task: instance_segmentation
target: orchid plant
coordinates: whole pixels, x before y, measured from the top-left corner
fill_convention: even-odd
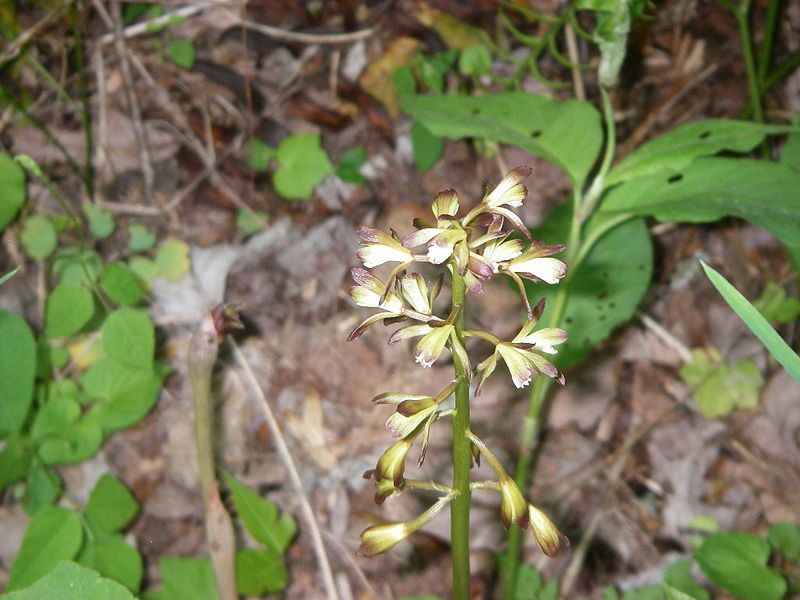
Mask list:
[[[472,431],[469,412],[470,383],[477,381],[474,391],[476,397],[502,358],[516,387],[523,388],[540,375],[565,383],[562,373],[544,356],[557,353],[556,346],[566,341],[566,333],[560,328],[535,328],[544,308],[544,301],[529,306],[522,279],[557,284],[566,274],[566,264],[553,256],[564,250],[564,245],[548,245],[532,239],[528,230],[512,209],[521,206],[528,189],[521,183],[532,171],[524,165],[509,172],[506,177],[463,217],[459,217],[460,200],[454,189],[438,193],[431,206],[435,223],[413,222],[417,230],[402,238],[395,233],[364,227],[357,230],[362,244],[357,254],[365,267],[351,270],[355,285],[348,292],[358,306],[379,309],[350,332],[349,341],[359,337],[376,322],[405,325],[389,336],[390,345],[411,338],[420,338],[413,352],[417,363],[430,368],[448,349],[454,364],[454,380],[435,396],[396,392],[383,393],[372,399],[374,404],[390,404],[396,407],[385,426],[398,439],[382,454],[375,468],[364,474],[375,481],[377,504],[407,489],[427,490],[440,495],[437,501],[412,521],[371,526],[362,533],[359,555],[370,556],[385,552],[432,520],[450,504],[454,599],[469,598],[469,511],[472,490],[494,490],[501,495],[500,514],[506,528],[515,523],[531,530],[541,550],[552,557],[564,538],[543,511],[528,502],[499,459]],[[465,294],[484,292],[483,284],[497,274],[506,274],[516,283],[527,314],[527,321],[511,341],[503,341],[489,332],[464,329]],[[417,439],[421,440],[417,467],[423,464],[433,424],[443,417],[452,417],[453,441],[453,477],[451,485],[405,477],[407,457]],[[464,341],[474,337],[494,347],[489,357],[474,366]],[[496,475],[497,481],[470,481],[470,467],[484,457]],[[437,316],[435,303],[443,289],[446,273],[450,281],[449,315]],[[408,270],[417,262],[441,267],[439,278],[429,282],[419,273]],[[369,270],[388,263],[397,263],[384,282]],[[444,409],[443,404],[455,395],[455,409]]]

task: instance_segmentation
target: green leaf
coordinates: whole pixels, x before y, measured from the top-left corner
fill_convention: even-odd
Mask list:
[[[34,462],[31,466],[26,483],[25,509],[29,514],[33,515],[54,503],[60,495],[63,486],[61,480],[56,472],[47,466],[41,465]]]
[[[11,279],[20,269],[20,267],[18,267],[0,277],[0,285],[4,284],[5,283]]]
[[[86,288],[68,283],[61,283],[47,296],[45,312],[45,329],[48,339],[67,337],[80,331],[89,321],[94,313],[95,307],[92,295]]]
[[[132,252],[145,252],[154,246],[156,239],[155,235],[146,227],[140,224],[133,224],[128,226],[129,243],[128,246]]]
[[[79,462],[95,455],[102,442],[102,431],[95,417],[88,416],[81,418],[81,407],[75,399],[67,397],[60,397],[47,401],[37,412],[31,431],[32,438],[38,443],[38,454],[44,464],[65,464]]]
[[[625,591],[621,600],[662,600],[664,597],[664,588],[660,585],[653,585],[651,586],[645,586],[637,588],[633,588]]]
[[[691,573],[692,560],[688,559],[680,559],[670,565],[667,569],[664,575],[665,590],[667,595],[668,600],[710,600],[710,595],[708,591],[694,579]]]
[[[767,538],[770,545],[788,559],[796,562],[800,562],[800,528],[796,523],[788,522],[781,522],[770,525]]]
[[[84,204],[82,209],[87,218],[90,232],[93,237],[98,240],[103,240],[110,236],[113,232],[116,226],[112,215],[107,211],[92,204]]]
[[[76,285],[91,285],[98,277],[102,269],[103,261],[97,252],[90,250],[81,251],[76,248],[65,248],[56,254],[53,264],[53,272],[60,277],[60,282]]]
[[[695,557],[701,568],[711,581],[730,592],[741,600],[780,600],[786,592],[787,586],[785,580],[775,571],[766,566],[770,551],[769,544],[757,536],[742,532],[723,532],[708,537],[696,552]]]
[[[429,129],[434,135],[456,139],[472,137],[513,145],[552,161],[569,175],[575,187],[580,187],[594,164],[601,148],[603,136],[599,113],[590,103],[573,100],[558,102],[542,96],[517,92],[512,92],[480,97],[403,95],[399,99],[404,110]]]
[[[271,160],[276,157],[276,150],[258,138],[252,138],[249,143],[248,148],[248,154],[247,163],[250,168],[257,172],[266,171]]]
[[[129,308],[122,308],[108,315],[102,327],[102,333],[103,347],[108,357],[122,364],[147,371],[152,369],[155,344],[155,332],[151,321],[145,312]]]
[[[95,572],[72,562],[60,561],[54,569],[32,586],[26,589],[0,596],[4,600],[137,600],[126,588],[112,580],[104,578]]]
[[[238,209],[236,219],[237,228],[245,235],[252,235],[262,230],[266,227],[268,220],[266,213],[262,211],[257,211]]]
[[[171,281],[177,281],[183,277],[188,271],[190,266],[189,252],[190,252],[189,246],[183,241],[173,238],[169,238],[161,243],[156,254],[155,262],[159,275]]]
[[[24,319],[13,313],[0,310],[0,407],[0,438],[19,432],[26,420],[33,397],[33,390],[36,367],[36,342],[30,328]]]
[[[135,256],[130,259],[129,264],[130,269],[149,287],[154,278],[159,275],[159,270],[154,261],[142,256]]]
[[[558,596],[558,584],[556,580],[551,581],[545,584],[544,579],[539,571],[531,565],[525,564],[521,564],[518,571],[515,592],[515,600],[557,600]]]
[[[3,449],[0,452],[0,491],[5,490],[8,486],[24,479],[30,466],[33,453],[31,444],[28,439],[17,435],[13,435],[6,439]]]
[[[195,47],[192,41],[187,39],[179,39],[171,42],[167,48],[167,53],[171,61],[183,68],[189,69],[193,66],[196,56],[196,52]]]
[[[360,171],[368,156],[366,149],[359,146],[348,151],[342,158],[336,168],[335,175],[344,181],[351,183],[358,184],[366,183],[367,179]]]
[[[262,596],[268,593],[276,593],[281,591],[285,588],[288,581],[288,573],[283,561],[282,554],[270,549],[246,549],[237,553],[235,565],[236,587],[238,593],[250,596]]]
[[[716,157],[697,159],[688,166],[673,174],[665,173],[637,178],[624,183],[611,190],[602,202],[600,210],[607,213],[628,213],[643,216],[652,216],[661,221],[700,222],[714,221],[726,216],[737,216],[765,228],[789,246],[800,246],[800,174],[785,165],[764,161]]]
[[[446,51],[425,57],[421,62],[419,72],[422,80],[429,90],[441,93],[444,88],[444,79],[447,73],[452,67],[456,61],[458,53],[454,48]]]
[[[397,68],[392,72],[391,81],[395,89],[397,94],[413,94],[416,90],[416,81],[414,77],[412,69],[410,65],[406,65]]]
[[[559,289],[566,286],[567,299],[563,318],[559,326],[568,331],[568,341],[559,348],[558,354],[553,357],[556,365],[563,369],[582,361],[597,344],[610,335],[614,328],[630,319],[650,283],[652,267],[652,246],[647,229],[642,218],[621,223],[600,237],[581,264],[570,273],[558,286],[526,283],[528,297],[533,305],[542,297],[548,299],[542,323],[547,323],[554,306],[554,297]],[[570,220],[570,206],[563,205],[552,212],[542,225],[533,232],[535,238],[550,244],[561,243],[567,239]],[[602,225],[602,218],[594,218],[587,225],[589,232]]]
[[[279,166],[273,177],[273,185],[280,196],[291,200],[304,200],[310,198],[315,187],[334,171],[327,154],[321,145],[320,136],[315,134],[297,134],[286,137],[280,144],[277,151]]]
[[[57,245],[57,237],[55,229],[49,219],[38,215],[26,219],[20,234],[20,239],[27,254],[32,258],[36,260],[42,260],[48,257],[55,249]]]
[[[800,132],[795,132],[788,136],[780,155],[779,161],[797,171],[800,171]],[[798,126],[797,122],[794,126]]]
[[[755,363],[748,359],[743,359],[731,364],[725,363],[717,350],[713,348],[706,349],[693,349],[692,354],[692,361],[682,366],[680,372],[681,378],[694,389],[698,407],[702,415],[707,419],[713,419],[728,414],[737,408],[747,409],[757,406],[761,389],[765,383]]]
[[[73,511],[53,506],[42,509],[33,516],[27,528],[20,548],[11,567],[6,591],[12,591],[29,586],[52,570],[62,560],[69,560],[76,556],[82,543],[83,535],[79,515]]]
[[[131,305],[140,301],[145,294],[145,290],[139,278],[123,262],[113,262],[108,265],[104,271],[101,282],[101,286],[111,300],[118,304],[127,305]]]
[[[286,549],[296,533],[296,524],[289,513],[279,514],[279,510],[274,503],[262,497],[239,482],[230,474],[224,472],[224,479],[233,494],[234,502],[240,518],[244,526],[253,538],[275,552],[282,554]]]
[[[487,47],[483,45],[477,45],[464,49],[459,56],[458,65],[459,70],[463,75],[470,76],[479,76],[487,73],[491,70],[492,58],[491,53]]]
[[[162,594],[156,597],[166,600],[218,600],[216,581],[210,561],[206,559],[161,558],[160,562],[163,586]]]
[[[143,567],[142,558],[138,551],[127,543],[121,536],[111,535],[101,535],[99,539],[94,540],[85,546],[79,558],[81,563],[95,570],[101,575],[121,584],[134,593],[138,593],[140,588],[143,575]]]
[[[776,283],[769,281],[759,297],[753,303],[754,308],[760,312],[767,321],[783,324],[787,324],[795,320],[800,314],[800,300],[792,297],[788,297],[785,289]]]
[[[422,171],[426,171],[433,167],[440,157],[443,151],[444,145],[443,139],[431,133],[430,130],[418,121],[415,121],[411,128],[410,133],[413,149],[414,160],[418,170]]]
[[[84,510],[85,517],[95,527],[108,532],[116,532],[122,530],[138,513],[139,505],[127,488],[117,478],[110,474],[104,474],[98,481],[91,493]]]
[[[800,358],[747,300],[747,299],[718,272],[704,263],[702,264],[707,276],[717,290],[733,310],[764,345],[770,353],[787,371],[800,384]]]
[[[631,153],[610,171],[606,179],[607,186],[638,177],[667,173],[671,175],[679,172],[687,167],[698,157],[711,156],[723,151],[739,153],[748,153],[761,143],[766,136],[790,132],[794,127],[723,119],[710,119],[702,121],[684,124],[641,146]]]
[[[112,359],[104,359],[91,366],[80,379],[85,391],[91,398],[101,400],[92,408],[92,413],[105,431],[114,431],[128,427],[142,419],[150,410],[157,399],[161,386],[161,378],[150,369],[146,370],[131,367]]]
[[[15,217],[24,204],[26,199],[25,174],[23,170],[11,156],[6,153],[0,153],[0,179],[3,183],[0,187],[0,231],[4,230]]]

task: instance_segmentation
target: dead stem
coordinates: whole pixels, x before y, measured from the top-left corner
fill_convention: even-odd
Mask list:
[[[235,341],[230,338],[228,340],[238,364],[242,370],[248,387],[262,409],[267,425],[274,440],[277,452],[288,472],[289,477],[296,492],[301,509],[316,556],[328,600],[339,600],[339,596],[336,588],[334,579],[315,514],[305,491],[296,466],[276,418],[247,359]]]

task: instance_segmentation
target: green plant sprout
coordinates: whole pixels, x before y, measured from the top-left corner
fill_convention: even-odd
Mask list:
[[[417,230],[400,239],[395,232],[389,233],[363,226],[358,231],[362,243],[357,255],[366,268],[352,269],[355,285],[348,291],[358,306],[381,309],[361,323],[348,336],[349,341],[359,337],[375,323],[414,322],[395,331],[389,338],[390,344],[421,336],[414,350],[415,361],[424,367],[433,366],[447,347],[454,362],[454,377],[451,383],[434,396],[392,391],[375,396],[373,403],[397,406],[385,425],[399,440],[389,447],[365,477],[375,479],[377,504],[406,489],[424,490],[440,495],[433,505],[412,521],[371,526],[362,533],[359,555],[370,556],[386,551],[436,517],[447,505],[451,505],[453,599],[469,599],[469,517],[471,493],[475,490],[493,490],[501,494],[500,515],[506,528],[513,524],[530,529],[543,552],[553,557],[563,537],[547,516],[525,499],[517,484],[490,449],[473,433],[470,419],[469,390],[474,375],[478,380],[475,389],[476,396],[499,362],[505,362],[515,387],[523,388],[541,375],[565,383],[562,373],[542,355],[556,355],[556,347],[567,340],[566,331],[553,327],[535,329],[544,309],[544,300],[530,307],[522,279],[556,284],[566,275],[566,264],[553,256],[565,250],[562,244],[549,245],[533,239],[512,208],[520,207],[528,191],[522,183],[532,170],[523,166],[510,171],[503,180],[463,217],[459,218],[460,199],[454,190],[441,191],[430,206],[436,223],[414,222]],[[486,331],[464,329],[466,292],[483,293],[483,283],[501,272],[516,283],[527,312],[527,321],[511,341],[503,341]],[[404,477],[407,457],[416,440],[420,439],[419,467],[423,462],[434,422],[446,416],[452,416],[453,444],[452,452],[453,478],[450,485]],[[492,354],[474,367],[464,343],[468,337],[488,342],[493,348]],[[497,481],[470,482],[471,464],[483,457],[495,472]],[[435,302],[443,288],[445,273],[449,273],[451,298],[448,317],[436,316]],[[436,266],[443,272],[431,284],[419,273],[406,270],[417,262]],[[369,271],[386,263],[399,263],[384,282]],[[455,394],[455,409],[443,409],[444,403]],[[415,254],[411,249],[423,246],[427,252]],[[518,231],[527,241],[510,235]]]

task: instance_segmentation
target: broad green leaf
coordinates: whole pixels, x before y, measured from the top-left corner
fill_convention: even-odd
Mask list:
[[[262,230],[266,227],[268,220],[266,213],[262,211],[257,211],[238,209],[236,219],[237,228],[245,235],[252,235]]]
[[[767,321],[785,324],[792,322],[800,315],[800,299],[792,297],[788,297],[785,289],[776,283],[769,281],[761,295],[753,302],[753,306],[762,314]]]
[[[36,215],[25,220],[20,236],[20,240],[27,254],[32,258],[36,260],[42,260],[48,257],[55,249],[57,245],[57,237],[55,229],[49,219]]]
[[[52,469],[44,465],[40,465],[34,462],[29,470],[26,482],[25,499],[25,509],[29,514],[33,515],[54,503],[60,495],[62,490],[63,484],[57,473]]]
[[[95,311],[94,301],[91,293],[86,288],[68,283],[61,283],[47,296],[45,312],[45,329],[47,337],[51,339],[66,337],[78,332],[88,323]]]
[[[545,583],[544,579],[538,569],[528,564],[521,564],[518,571],[515,592],[515,600],[557,600],[558,596],[558,584],[556,580]]]
[[[248,148],[248,155],[247,162],[249,167],[253,170],[259,172],[267,170],[270,162],[276,155],[276,150],[258,138],[252,138],[249,143]]]
[[[684,124],[646,143],[627,156],[609,172],[606,182],[607,187],[634,178],[664,173],[675,174],[687,167],[698,157],[711,156],[723,151],[742,153],[748,153],[764,140],[765,136],[790,132],[794,129],[790,126],[763,124],[745,121],[718,119],[710,119],[702,121]]]
[[[288,573],[284,563],[282,554],[270,549],[246,549],[237,553],[235,566],[236,588],[238,593],[250,596],[262,596],[268,593],[276,593],[281,591],[285,588],[288,581]]]
[[[665,590],[667,595],[668,600],[710,600],[710,595],[708,591],[694,579],[691,573],[692,560],[688,559],[679,559],[668,567],[664,575]]]
[[[24,479],[28,471],[31,461],[33,455],[31,443],[23,436],[13,435],[6,439],[3,449],[0,452],[0,491],[5,490],[8,486]]]
[[[359,171],[368,158],[367,150],[359,146],[348,151],[341,159],[335,170],[336,176],[347,182],[357,184],[365,183],[368,179]]]
[[[65,248],[56,253],[53,263],[53,271],[60,279],[60,283],[69,283],[75,285],[91,285],[98,277],[102,269],[103,262],[98,253],[92,250],[86,250],[82,252],[76,248]]]
[[[0,285],[1,285],[5,283],[11,279],[20,269],[20,267],[18,267],[2,276],[0,276]]]
[[[33,390],[36,367],[36,343],[30,328],[24,319],[13,313],[0,310],[0,408],[0,438],[19,432],[26,420],[33,397]]]
[[[151,321],[145,312],[128,308],[122,308],[110,314],[106,319],[102,328],[103,347],[108,357],[130,367],[147,370],[152,368],[155,345],[155,332]]]
[[[800,528],[796,523],[790,522],[780,522],[770,525],[767,539],[770,545],[785,557],[796,562],[800,562]]]
[[[85,546],[79,557],[80,563],[93,569],[101,575],[121,584],[134,593],[138,593],[141,586],[143,571],[142,557],[137,550],[125,542],[121,536],[113,535],[102,535]]]
[[[651,586],[645,586],[626,590],[622,597],[622,600],[662,600],[665,596],[664,588],[660,585],[653,585]]]
[[[724,532],[709,536],[696,552],[695,557],[704,573],[712,582],[725,589],[741,600],[779,600],[783,598],[787,588],[786,581],[775,571],[766,566],[770,552],[769,543],[757,536],[742,532]]]
[[[275,552],[282,554],[286,549],[296,533],[296,524],[289,513],[280,514],[277,506],[272,502],[262,497],[239,482],[231,474],[225,473],[224,478],[226,483],[233,494],[234,502],[242,523],[253,538]]]
[[[114,431],[125,428],[141,420],[150,410],[157,399],[161,386],[161,377],[151,369],[142,369],[131,367],[112,359],[105,359],[94,364],[81,376],[81,382],[87,395],[91,398],[99,400],[91,412],[105,431]]]
[[[795,132],[788,136],[780,155],[780,162],[792,168],[797,171],[800,171],[800,132]],[[796,123],[795,126],[800,125],[800,123]]]
[[[84,204],[82,210],[87,218],[90,232],[93,238],[100,240],[106,239],[112,234],[116,226],[112,215],[107,211],[92,204]]]
[[[159,270],[154,261],[142,256],[135,256],[130,259],[128,265],[130,268],[140,279],[149,288],[154,278],[159,275]]]
[[[410,133],[413,149],[414,160],[418,170],[422,171],[426,171],[433,167],[440,157],[444,147],[443,139],[431,133],[429,129],[418,121],[415,121],[411,128]]]
[[[33,516],[27,528],[20,548],[10,569],[7,591],[13,591],[29,586],[55,568],[61,560],[69,560],[76,556],[82,544],[83,536],[79,515],[73,511],[54,506],[50,506],[42,509]]]
[[[458,51],[451,49],[446,51],[424,57],[419,66],[419,73],[420,77],[429,90],[441,93],[444,89],[445,76],[450,71],[458,56]]]
[[[146,227],[140,224],[133,224],[128,226],[128,232],[129,240],[128,247],[133,252],[143,252],[148,250],[154,246],[156,239],[155,235]]]
[[[0,231],[4,230],[9,223],[14,219],[26,200],[25,179],[25,172],[9,154],[0,152],[0,179],[3,183],[0,187]]]
[[[304,200],[310,198],[316,186],[335,170],[321,144],[320,136],[315,134],[294,134],[284,139],[280,144],[277,151],[277,158],[280,165],[273,175],[273,184],[278,194],[287,199],[294,200]]]
[[[187,39],[179,39],[171,42],[167,48],[167,53],[171,61],[180,66],[186,69],[190,69],[194,63],[196,56],[196,52],[195,47],[192,41]]]
[[[491,70],[492,58],[491,53],[487,47],[483,45],[477,45],[464,49],[459,56],[458,65],[459,70],[463,75],[472,76],[479,76],[487,73]]]
[[[183,277],[188,271],[190,267],[189,246],[184,242],[175,238],[171,238],[164,241],[160,244],[155,257],[155,264],[158,270],[159,275],[171,281],[177,281]]]
[[[558,354],[553,357],[555,364],[563,369],[582,361],[597,344],[608,336],[614,328],[630,319],[650,283],[652,267],[652,245],[643,219],[633,219],[613,228],[600,238],[580,265],[568,272],[567,277],[556,286],[541,283],[525,285],[532,306],[542,297],[548,299],[542,323],[548,323],[554,304],[554,297],[562,287],[566,287],[567,299],[563,318],[559,326],[566,330],[569,336],[567,342],[559,347]],[[567,239],[570,220],[570,206],[563,205],[552,212],[540,227],[533,231],[534,238],[550,243],[562,243]],[[589,229],[600,226],[600,218],[588,223]]]
[[[733,286],[718,272],[704,263],[702,264],[707,276],[717,290],[733,310],[764,345],[770,353],[787,371],[800,384],[800,358],[739,291]]]
[[[122,530],[135,516],[139,509],[138,503],[126,487],[116,477],[107,473],[99,479],[92,491],[85,507],[84,513],[87,519],[95,527],[110,532],[116,532]]]
[[[82,461],[94,455],[102,443],[102,431],[96,419],[90,416],[81,417],[81,407],[75,399],[67,397],[58,397],[44,403],[37,412],[31,431],[31,435],[38,445],[38,454],[44,464],[64,464]]]
[[[416,81],[411,66],[406,65],[397,68],[392,72],[391,79],[392,84],[397,94],[413,94],[416,90]]]
[[[543,96],[516,92],[508,92],[489,96],[473,97],[449,95],[402,95],[399,100],[404,110],[424,125],[435,135],[455,139],[474,137],[517,146],[553,162],[568,174],[575,187],[580,187],[594,164],[600,151],[603,137],[600,115],[591,104],[575,100],[555,101]]]
[[[164,600],[218,600],[216,581],[210,561],[206,559],[161,558],[160,562],[163,587],[161,593],[157,597]]]
[[[116,582],[102,577],[96,572],[71,562],[61,561],[50,572],[29,588],[0,596],[4,600],[137,600],[125,587]]]
[[[610,191],[601,203],[600,211],[607,213],[628,213],[641,216],[652,216],[661,221],[700,222],[714,221],[727,216],[737,216],[765,228],[787,245],[800,247],[800,173],[782,164],[758,160],[711,157],[697,159],[688,166],[673,174],[663,173],[637,178],[623,183]]]
[[[101,282],[101,286],[108,295],[110,299],[118,304],[127,305],[131,305],[140,301],[145,294],[145,290],[140,280],[131,270],[128,266],[121,262],[113,262],[108,265],[104,271]]]
[[[681,378],[694,389],[696,401],[701,414],[708,420],[727,415],[737,408],[747,409],[757,407],[761,388],[765,382],[753,360],[745,359],[729,364],[724,361],[715,348],[693,349],[692,360],[681,367],[680,372]]]

